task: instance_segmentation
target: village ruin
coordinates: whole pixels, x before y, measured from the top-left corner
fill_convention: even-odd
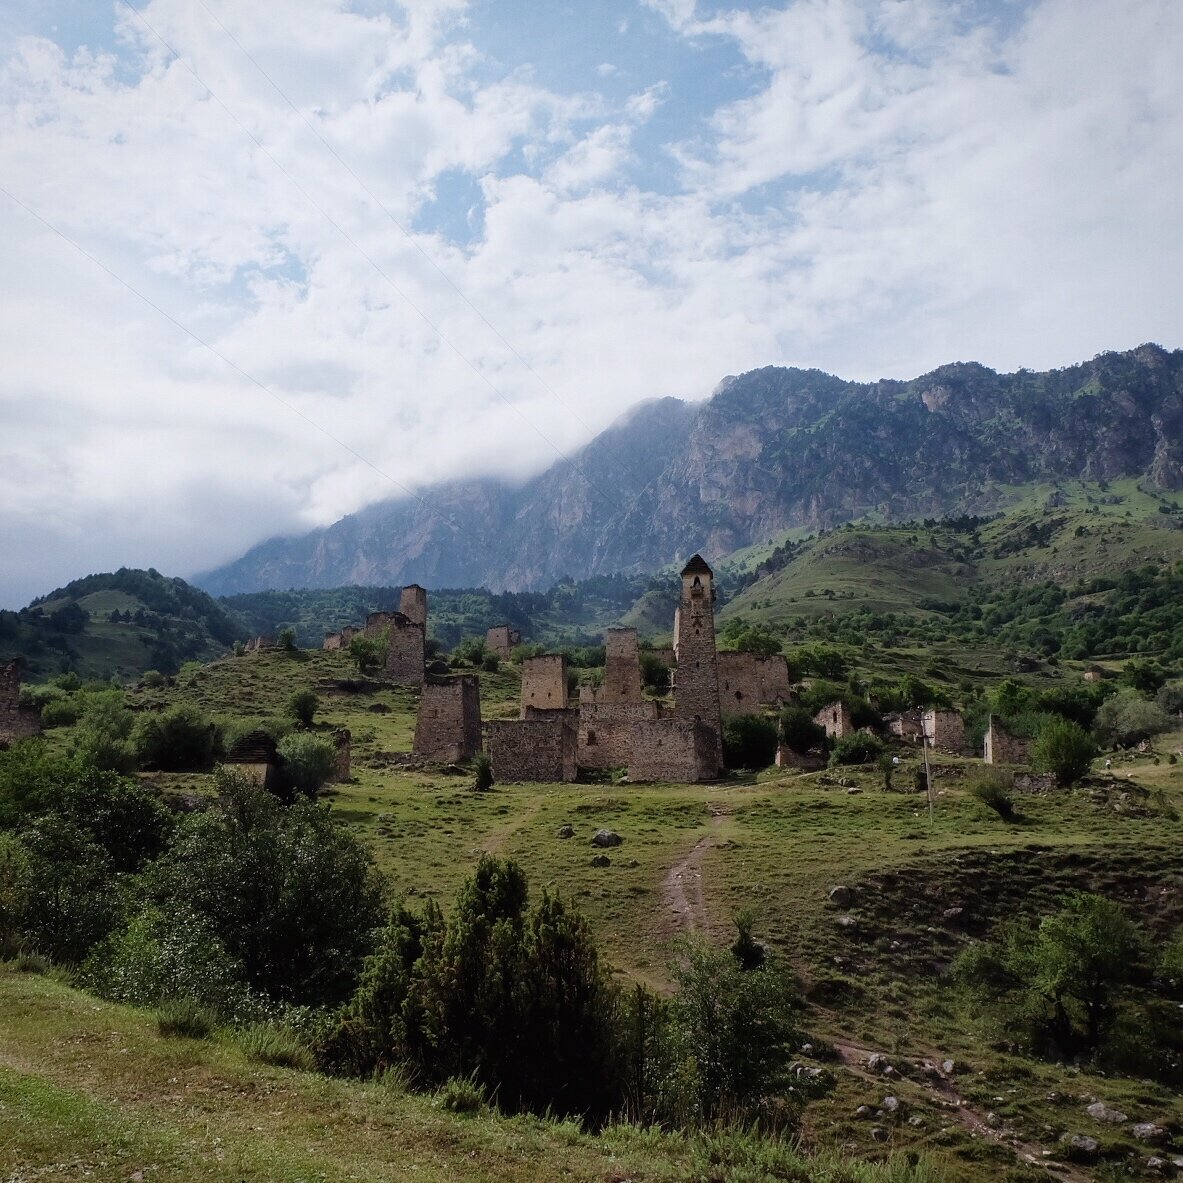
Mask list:
[[[40,713],[37,708],[22,706],[20,702],[20,689],[23,669],[21,661],[14,660],[0,666],[0,749],[6,748],[13,742],[39,734],[41,730]]]

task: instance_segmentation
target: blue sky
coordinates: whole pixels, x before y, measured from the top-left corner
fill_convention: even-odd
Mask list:
[[[1149,340],[1180,346],[1183,4],[1165,0],[784,0],[766,5],[664,0],[406,0],[134,0],[10,0],[0,11],[0,339],[6,363],[0,374],[0,604],[14,605],[84,572],[135,564],[187,575],[230,558],[261,538],[324,524],[374,501],[468,473],[524,477],[572,450],[643,397],[706,398],[722,376],[769,364],[816,366],[850,378],[911,377],[950,360],[977,360],[998,369],[1054,367]]]

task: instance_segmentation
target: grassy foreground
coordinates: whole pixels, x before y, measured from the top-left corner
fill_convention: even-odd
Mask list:
[[[407,1096],[380,1083],[356,1084],[253,1063],[226,1037],[200,1041],[161,1038],[151,1014],[98,1001],[54,980],[0,968],[0,1177],[14,1183],[34,1180],[157,1181],[355,1181],[359,1180],[478,1181],[704,1181],[798,1180],[802,1183],[923,1183],[953,1177],[939,1166],[900,1158],[877,1164],[834,1157],[806,1158],[783,1144],[741,1136],[688,1138],[621,1125],[591,1136],[569,1123],[502,1117],[486,1110],[470,1115],[450,1114],[432,1097]]]

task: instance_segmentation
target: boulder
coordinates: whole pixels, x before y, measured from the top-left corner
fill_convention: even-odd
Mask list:
[[[1086,1111],[1095,1120],[1113,1124],[1122,1124],[1128,1120],[1127,1115],[1106,1105],[1099,1100],[1087,1106]]]
[[[831,887],[828,892],[827,896],[830,902],[841,908],[849,907],[853,899],[853,892],[848,886],[839,884]]]
[[[1167,1139],[1168,1133],[1165,1128],[1152,1122],[1143,1122],[1134,1124],[1132,1131],[1133,1137],[1140,1141],[1155,1145],[1161,1144]]]
[[[609,848],[619,846],[623,841],[620,835],[614,831],[603,829],[598,829],[591,839],[591,844],[603,848]]]
[[[1090,1162],[1095,1161],[1099,1153],[1099,1143],[1092,1137],[1076,1134],[1078,1135],[1066,1135],[1060,1140],[1066,1145],[1068,1157],[1078,1162]]]
[[[611,859],[606,855],[600,854],[592,857],[591,865],[595,867],[606,867],[611,865]]]
[[[565,824],[557,829],[557,837],[561,839],[568,839],[574,836],[574,828],[569,824]]]

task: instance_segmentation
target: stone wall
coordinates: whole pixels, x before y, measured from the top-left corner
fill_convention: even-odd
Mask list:
[[[569,782],[575,780],[577,769],[577,730],[566,712],[548,711],[545,718],[537,716],[519,721],[492,721],[487,726],[487,742],[495,781],[501,783],[534,782]]]
[[[347,728],[339,728],[333,732],[333,739],[335,750],[334,770],[332,779],[333,783],[348,783],[351,779],[351,731]]]
[[[250,639],[245,643],[244,652],[251,653],[264,649],[276,648],[278,642],[274,636],[266,635],[261,635]]]
[[[445,763],[461,762],[472,758],[481,748],[481,714],[478,678],[474,675],[462,675],[443,682],[424,684],[421,691],[414,741],[415,755]]]
[[[848,707],[842,701],[835,701],[822,708],[814,717],[813,721],[824,728],[828,737],[832,739],[839,739],[852,734],[856,731],[851,713]]]
[[[343,638],[341,632],[330,632],[325,634],[322,649],[326,651],[340,651],[343,647]]]
[[[522,666],[521,705],[521,718],[525,720],[528,707],[543,710],[565,710],[567,706],[567,658],[561,654],[547,654],[526,659]]]
[[[721,711],[723,715],[759,713],[762,706],[778,706],[789,700],[790,694],[788,663],[783,654],[764,657],[749,653],[725,651],[717,653]]]
[[[389,643],[386,666],[386,673],[394,683],[402,685],[423,686],[425,674],[425,628],[400,613],[392,613],[387,623]],[[369,618],[367,618],[367,636],[369,625]]]
[[[605,663],[603,683],[597,690],[595,701],[601,704],[636,704],[642,702],[642,682],[637,633],[634,628],[611,628],[605,632]]]
[[[41,728],[39,711],[34,707],[21,707],[19,701],[20,686],[22,678],[22,664],[19,659],[0,665],[0,746],[6,746],[10,743],[38,734]]]
[[[674,681],[675,717],[688,721],[699,720],[714,733],[715,766],[712,777],[722,765],[720,697],[713,610],[714,595],[713,574],[708,564],[696,553],[683,570],[681,595],[675,618],[675,651],[677,663]]]
[[[578,723],[578,764],[580,768],[597,769],[628,768],[632,761],[632,736],[634,726],[639,723],[656,721],[660,716],[660,708],[656,702],[646,701],[635,703],[600,703],[581,698],[577,719]]]
[[[923,734],[932,747],[946,751],[962,754],[966,753],[966,736],[964,722],[960,714],[952,710],[930,710],[923,713],[922,721]]]
[[[885,722],[889,733],[896,737],[914,742],[919,740],[923,732],[921,711],[916,710],[910,710],[885,716]]]
[[[377,611],[368,614],[365,619],[363,634],[367,639],[374,639],[379,637],[392,623],[398,613],[390,611]]]
[[[1011,735],[992,715],[984,739],[984,761],[988,764],[1026,764],[1029,757],[1030,741]]]
[[[521,643],[521,633],[507,624],[488,629],[486,636],[486,646],[488,650],[503,659],[509,659],[512,649]]]
[[[804,771],[818,771],[826,766],[826,757],[813,753],[798,753],[783,743],[778,743],[775,759],[775,767],[798,769]]]
[[[631,738],[632,758],[628,766],[629,779],[636,782],[655,781],[668,781],[680,783],[693,783],[718,778],[721,764],[716,753],[718,734],[698,719],[663,718],[635,724]]]
[[[417,584],[412,584],[403,588],[400,595],[399,612],[413,622],[426,630],[428,615],[426,590]]]

